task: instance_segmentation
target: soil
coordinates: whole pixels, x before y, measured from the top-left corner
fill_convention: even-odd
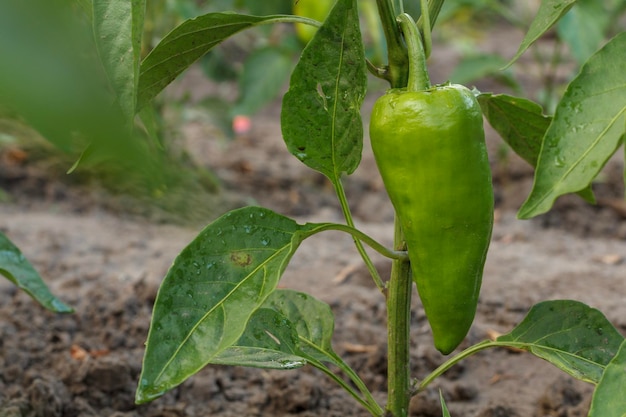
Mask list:
[[[5,280],[0,281],[0,417],[96,416],[119,417],[246,416],[366,416],[357,403],[320,372],[308,366],[296,371],[274,371],[236,367],[209,366],[151,404],[133,404],[152,308],[159,285],[173,259],[200,230],[202,225],[182,225],[111,209],[104,201],[107,197],[65,183],[31,167],[26,160],[0,167],[0,185],[11,198],[0,206],[0,227],[22,250],[56,294],[77,310],[73,315],[59,315],[46,311]],[[591,207],[576,196],[561,197],[551,212],[530,221],[516,221],[515,214],[532,185],[532,170],[512,155],[497,159],[502,142],[488,129],[497,205],[495,226],[476,320],[463,346],[512,329],[535,303],[550,299],[576,299],[599,309],[626,336],[626,211],[623,204],[623,164],[619,158],[609,162],[595,188],[600,204]],[[256,203],[301,221],[342,221],[333,191],[325,179],[302,165],[286,151],[280,134],[278,101],[253,118],[252,133],[230,141],[206,139],[207,123],[193,120],[181,126],[180,136],[197,163],[210,167],[222,181],[223,196],[231,207]],[[491,350],[478,353],[452,369],[411,402],[410,416],[440,416],[439,389],[454,416],[480,417],[549,416],[569,417],[586,416],[594,386],[575,380],[532,355],[504,350]],[[382,404],[386,397],[386,359],[385,306],[381,295],[372,284],[349,237],[329,231],[304,242],[286,271],[280,286],[305,291],[328,303],[336,316],[335,349],[356,370]],[[346,178],[346,188],[359,227],[386,245],[392,241],[392,213],[366,139],[362,164],[354,175]],[[413,296],[411,377],[422,378],[445,360],[432,346],[428,325],[418,297]],[[389,262],[375,257],[375,263],[383,275],[389,272]],[[204,82],[191,72],[189,86]],[[373,102],[374,95],[366,100],[364,115]],[[218,215],[208,209],[205,223]],[[509,48],[517,42],[500,41]],[[449,61],[437,63],[445,70]]]

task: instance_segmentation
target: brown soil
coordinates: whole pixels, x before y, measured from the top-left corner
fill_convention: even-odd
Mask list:
[[[0,417],[89,416],[125,417],[146,416],[367,416],[351,398],[315,369],[307,367],[296,371],[272,371],[234,367],[210,366],[161,398],[140,407],[133,403],[153,303],[159,285],[174,257],[202,227],[159,223],[103,208],[99,200],[27,168],[28,163],[4,168],[0,184],[11,196],[13,202],[0,204],[0,227],[23,251],[55,293],[77,310],[72,316],[48,313],[5,280],[0,280]],[[519,322],[532,305],[546,299],[577,299],[601,310],[626,335],[626,308],[624,286],[626,271],[626,222],[621,198],[623,186],[621,161],[611,161],[596,188],[601,204],[591,207],[576,197],[561,198],[551,212],[531,221],[516,221],[515,212],[529,191],[533,172],[518,159],[495,160],[501,142],[489,131],[497,200],[497,216],[477,317],[464,346],[480,341],[494,332],[506,332]],[[262,205],[302,221],[342,221],[333,191],[323,177],[307,169],[286,151],[280,135],[278,107],[274,105],[255,117],[251,135],[228,142],[207,140],[202,122],[184,124],[181,134],[198,163],[209,165],[221,179],[231,201]],[[493,350],[477,354],[451,370],[411,403],[411,416],[440,416],[438,393],[441,388],[452,415],[472,417],[551,416],[570,417],[586,415],[593,386],[574,380],[530,354]],[[310,293],[330,304],[336,316],[335,347],[384,404],[386,389],[385,309],[383,299],[370,280],[350,239],[331,231],[306,240],[288,268],[281,285]],[[392,212],[366,142],[362,165],[345,183],[359,227],[388,245],[392,238]],[[422,378],[445,359],[432,347],[429,330],[418,296],[413,297],[411,376]],[[374,258],[382,274],[388,273],[388,261]]]

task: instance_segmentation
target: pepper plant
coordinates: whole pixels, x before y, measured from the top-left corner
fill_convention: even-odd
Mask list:
[[[532,307],[524,320],[507,334],[477,344],[462,351],[457,350],[474,318],[492,224],[493,198],[480,116],[484,115],[511,148],[536,169],[534,186],[517,217],[527,219],[548,211],[557,197],[571,192],[593,202],[592,181],[624,140],[626,125],[626,33],[618,33],[586,61],[561,98],[553,116],[544,116],[542,107],[522,97],[472,91],[456,85],[431,86],[425,63],[433,51],[431,36],[444,0],[421,0],[418,21],[404,13],[401,0],[376,0],[386,42],[387,64],[381,67],[365,58],[359,16],[360,0],[337,0],[323,22],[292,15],[253,16],[234,13],[210,13],[186,20],[167,34],[144,59],[141,55],[141,40],[146,0],[75,0],[90,19],[116,108],[129,127],[139,118],[150,135],[152,122],[151,101],[179,74],[224,40],[254,26],[284,23],[307,24],[318,28],[293,70],[281,113],[282,133],[288,150],[307,166],[325,175],[333,186],[345,218],[345,223],[300,223],[263,207],[245,207],[227,213],[208,225],[177,257],[161,285],[155,302],[136,399],[138,403],[154,400],[209,364],[237,365],[286,370],[312,365],[344,388],[372,416],[407,417],[410,398],[459,361],[484,349],[506,346],[524,350],[595,386],[589,416],[614,417],[625,415],[626,341],[601,312],[574,300],[545,301]],[[277,287],[282,274],[304,240],[329,229],[350,234],[388,308],[388,399],[380,405],[361,378],[331,348],[334,320],[330,306],[306,294]],[[366,91],[368,73],[389,82],[390,91],[378,101],[371,117],[370,135],[376,160],[396,213],[393,247],[386,247],[355,228],[343,183],[359,166],[363,141],[361,107]],[[409,375],[409,337],[411,289],[415,281],[438,349],[451,357],[421,381]],[[576,0],[544,0],[511,64],[575,5]],[[390,277],[381,277],[364,247],[368,246],[393,261]],[[0,257],[0,272],[7,276],[2,266],[20,254],[13,246]],[[449,416],[442,399],[442,413]]]
[[[517,215],[527,219],[548,211],[557,197],[574,192],[592,203],[591,182],[623,141],[626,123],[626,33],[617,34],[585,62],[564,93],[553,116],[545,116],[540,106],[524,98],[474,91],[455,85],[430,86],[425,60],[433,51],[431,35],[444,0],[420,1],[421,14],[416,23],[404,10],[400,0],[376,0],[386,42],[388,63],[381,67],[369,62],[364,55],[357,0],[337,0],[323,23],[291,15],[252,16],[228,13],[209,13],[184,22],[167,35],[142,62],[134,60],[134,97],[122,97],[137,111],[145,107],[161,90],[192,63],[228,37],[253,26],[288,22],[318,27],[293,70],[281,113],[282,133],[288,150],[307,166],[325,175],[335,189],[346,223],[300,223],[262,207],[246,207],[229,212],[208,225],[177,257],[162,284],[155,302],[136,399],[140,403],[153,400],[210,364],[237,365],[276,369],[291,369],[312,365],[342,386],[358,403],[374,416],[407,416],[410,397],[425,389],[434,379],[463,359],[486,348],[511,347],[528,351],[577,378],[596,385],[589,416],[624,416],[626,401],[620,391],[626,382],[626,341],[598,310],[572,300],[545,301],[531,308],[526,318],[509,333],[477,344],[455,354],[423,380],[414,380],[409,373],[409,328],[411,288],[415,282],[433,332],[436,346],[444,355],[454,353],[468,331],[474,317],[492,224],[493,196],[481,118],[483,114],[513,150],[537,169],[533,189]],[[333,316],[329,306],[307,294],[278,288],[279,278],[305,239],[331,229],[350,234],[388,308],[388,396],[386,404],[379,404],[360,377],[332,350]],[[363,141],[361,107],[366,91],[368,73],[389,82],[390,91],[378,101],[370,118],[372,146],[386,188],[396,211],[394,247],[388,248],[356,229],[342,182],[359,166]],[[574,0],[544,0],[511,64],[574,6]],[[381,278],[365,249],[366,245],[392,260],[391,276]],[[123,41],[141,19],[144,4],[138,0],[127,6],[129,19],[119,37]],[[94,0],[94,21],[108,18],[96,4],[120,9],[127,2]],[[125,82],[118,85],[122,92],[133,85]]]

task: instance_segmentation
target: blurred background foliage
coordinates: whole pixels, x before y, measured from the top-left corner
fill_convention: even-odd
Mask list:
[[[447,0],[442,10],[437,35],[440,41],[454,46],[459,52],[461,59],[449,76],[451,81],[467,85],[489,77],[502,86],[509,88],[512,93],[532,98],[541,104],[548,113],[552,113],[565,86],[576,74],[578,68],[609,39],[626,27],[626,0],[577,0],[567,13],[546,36],[526,53],[525,62],[516,63],[517,72],[505,67],[538,10],[542,0],[531,0],[522,2],[511,0]],[[500,51],[486,51],[480,46],[486,44],[486,38],[503,32],[493,30],[499,28],[517,29],[520,38],[505,38],[492,44],[501,44],[509,50],[509,55]],[[533,83],[538,87],[528,91],[529,72],[533,77]]]
[[[91,24],[91,0],[4,0],[0,5],[0,109],[0,149],[13,156],[0,161],[0,189],[3,171],[10,162],[43,164],[60,178],[74,166],[70,181],[104,188],[117,195],[131,195],[140,203],[148,203],[180,216],[206,218],[206,212],[220,201],[214,194],[221,186],[209,167],[199,163],[187,153],[181,141],[181,126],[191,121],[207,122],[216,127],[206,139],[225,142],[249,128],[249,118],[280,96],[306,40],[296,34],[292,25],[281,24],[256,27],[232,37],[203,57],[196,65],[209,87],[201,97],[194,97],[194,88],[180,88],[174,85],[156,98],[149,114],[150,124],[125,120],[115,102],[98,56]],[[519,28],[520,39],[536,13],[541,0],[446,0],[438,21],[434,41],[454,49],[459,58],[446,76],[447,80],[468,85],[487,79],[490,87],[504,88],[515,94],[528,95],[527,74],[503,68],[512,56],[517,40],[507,45],[509,54],[484,48],[488,37],[499,35],[497,29],[502,26]],[[624,25],[626,0],[579,0],[551,32],[545,42],[532,47],[525,58],[536,68],[534,98],[550,112],[577,67]],[[169,31],[184,21],[206,13],[228,11],[257,15],[294,13],[294,0],[151,0],[147,3],[141,55],[146,56]],[[386,52],[374,0],[359,0],[367,56],[376,65],[384,64]],[[419,16],[419,0],[405,0],[405,10],[415,17]],[[319,5],[320,0],[298,0],[302,13],[314,2]],[[7,194],[0,192],[0,199],[8,199]]]

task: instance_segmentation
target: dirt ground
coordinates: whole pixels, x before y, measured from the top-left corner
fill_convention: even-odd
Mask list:
[[[0,186],[10,195],[10,201],[0,204],[0,228],[19,246],[56,294],[77,310],[73,315],[57,315],[47,312],[5,280],[0,280],[0,417],[97,416],[117,417],[274,416],[367,416],[352,399],[321,373],[309,367],[294,371],[272,371],[234,367],[209,366],[161,398],[139,407],[133,403],[153,303],[160,283],[177,254],[203,227],[159,222],[102,207],[102,197],[96,198],[20,165],[0,170]],[[516,325],[535,302],[551,299],[576,299],[599,309],[626,335],[626,210],[621,199],[623,190],[622,163],[618,158],[609,163],[595,188],[601,204],[591,207],[575,196],[560,198],[552,212],[530,221],[515,220],[515,211],[527,195],[532,182],[532,170],[513,156],[504,161],[496,158],[501,141],[488,131],[496,195],[496,221],[476,321],[463,347],[482,340],[492,332],[506,332]],[[322,176],[305,167],[286,151],[280,135],[278,102],[253,118],[253,132],[232,141],[208,140],[204,121],[189,121],[179,132],[197,162],[211,167],[222,182],[231,205],[259,204],[301,221],[342,221],[333,191]],[[593,387],[573,379],[532,355],[492,349],[478,354],[459,364],[411,402],[411,416],[440,416],[438,393],[441,388],[453,416],[478,417],[569,417],[586,416]],[[331,231],[304,241],[289,267],[280,285],[310,293],[330,304],[336,316],[335,349],[358,372],[382,404],[386,396],[385,306],[382,298],[370,280],[349,237]],[[359,227],[385,244],[392,242],[392,213],[366,141],[362,165],[353,176],[346,178],[347,191]],[[432,346],[429,330],[418,296],[413,297],[411,375],[420,379],[445,360]],[[389,265],[383,258],[374,258],[382,274],[388,273]],[[369,96],[363,113],[367,114],[373,98]]]

